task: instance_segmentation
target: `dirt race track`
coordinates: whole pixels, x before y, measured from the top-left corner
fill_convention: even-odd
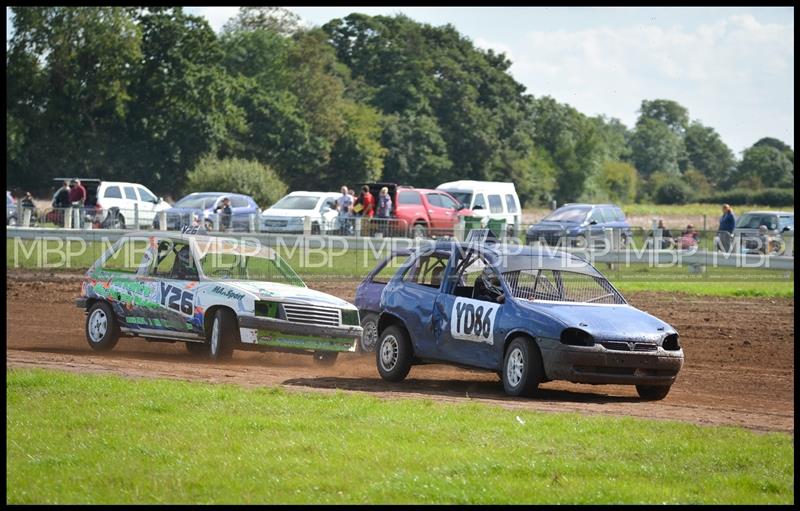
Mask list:
[[[421,398],[452,402],[476,401],[515,409],[588,413],[686,421],[703,424],[734,425],[762,431],[794,432],[794,299],[687,297],[662,293],[638,293],[625,296],[634,305],[674,325],[680,334],[685,354],[685,364],[667,399],[659,402],[640,402],[633,386],[596,386],[557,382],[543,383],[541,395],[536,399],[510,398],[503,393],[502,385],[494,373],[460,369],[442,365],[414,366],[405,382],[393,384],[381,380],[376,370],[374,355],[342,354],[332,368],[317,367],[308,356],[275,353],[236,352],[230,362],[214,363],[191,358],[182,343],[154,343],[124,337],[111,353],[99,354],[90,350],[84,336],[84,313],[72,305],[79,289],[80,275],[7,270],[7,367],[39,367],[81,372],[112,373],[135,377],[154,377],[242,384],[246,386],[280,386],[288,390],[355,391],[383,398]],[[352,301],[357,281],[314,282],[313,287]]]

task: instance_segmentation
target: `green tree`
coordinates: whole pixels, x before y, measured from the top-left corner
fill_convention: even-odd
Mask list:
[[[268,6],[257,6],[253,7],[240,7],[239,11],[236,16],[228,21],[223,27],[223,33],[227,33],[241,31],[266,31],[284,36],[288,36],[292,35],[300,29],[301,18],[296,14],[282,7]]]
[[[131,109],[132,97],[131,89],[137,65],[141,58],[140,31],[134,20],[134,9],[118,7],[15,7],[11,10],[15,31],[8,44],[7,61],[7,118],[11,123],[11,132],[7,137],[13,152],[7,155],[10,177],[24,186],[44,188],[52,177],[64,175],[93,176],[121,171],[114,158],[115,149],[126,144],[125,123]]]
[[[643,119],[649,119],[662,122],[674,133],[680,137],[684,134],[689,125],[689,115],[687,109],[675,101],[663,99],[657,99],[655,100],[643,100],[641,104],[639,122]]]
[[[749,147],[744,153],[743,158],[732,178],[733,182],[740,185],[748,185],[753,186],[759,183],[766,187],[794,187],[794,165],[784,152],[770,145],[762,145]]]
[[[713,128],[703,126],[699,121],[695,121],[686,129],[684,141],[689,161],[692,167],[703,174],[712,186],[725,182],[729,177],[736,165],[734,154],[722,140]]]
[[[186,181],[183,187],[184,193],[200,192],[211,190],[221,190],[232,193],[238,193],[251,196],[261,208],[265,209],[276,202],[286,194],[287,188],[272,168],[255,161],[235,158],[219,159],[212,155],[206,155],[198,161],[197,165],[186,174]]]
[[[639,179],[636,169],[629,163],[618,161],[607,161],[602,164],[600,175],[601,176],[600,187],[605,193],[609,200],[618,203],[626,204],[634,202],[637,192],[637,187]]]
[[[649,118],[639,120],[630,140],[631,159],[639,173],[645,178],[657,170],[661,170],[676,175],[680,172],[678,161],[682,151],[683,143],[679,136],[669,129],[665,123]]]

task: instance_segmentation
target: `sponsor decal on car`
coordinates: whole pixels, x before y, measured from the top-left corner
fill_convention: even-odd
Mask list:
[[[245,295],[241,293],[237,293],[229,289],[227,289],[221,286],[216,286],[210,291],[213,293],[229,298],[236,300],[241,300]]]
[[[451,313],[451,335],[455,339],[477,342],[482,342],[493,345],[494,324],[500,305],[482,301],[458,297],[455,301]]]

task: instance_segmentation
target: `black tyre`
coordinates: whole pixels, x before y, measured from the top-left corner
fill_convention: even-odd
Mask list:
[[[112,221],[111,227],[114,229],[125,229],[125,220],[124,216],[118,213],[117,213]]]
[[[190,342],[186,342],[185,344],[188,352],[192,355],[198,357],[205,357],[209,355],[210,343]]]
[[[94,303],[89,309],[87,315],[85,331],[87,340],[91,348],[96,351],[109,351],[117,344],[120,334],[118,322],[111,306],[106,302],[99,301]]]
[[[338,356],[338,352],[324,351],[315,351],[313,355],[313,359],[316,364],[322,366],[330,366],[334,365],[336,361]]]
[[[313,235],[317,235],[321,234],[320,224],[316,223],[312,223],[310,233]]]
[[[231,357],[239,336],[238,326],[235,314],[229,309],[221,308],[216,311],[215,317],[212,320],[211,327],[206,335],[209,343],[209,355],[212,360],[223,360]]]
[[[380,337],[376,351],[376,363],[379,373],[384,380],[395,382],[401,381],[406,377],[410,370],[413,353],[411,343],[406,332],[400,326],[390,326],[383,331]]]
[[[504,358],[502,382],[506,393],[513,396],[531,396],[536,393],[539,383],[545,379],[541,357],[538,348],[533,341],[525,337],[517,337],[510,342]]]
[[[361,352],[368,353],[375,351],[378,339],[377,320],[377,315],[373,313],[366,313],[361,320],[361,326],[363,329],[363,334],[359,342],[359,347]]]
[[[646,400],[661,400],[665,398],[668,394],[672,386],[639,385],[636,385],[637,391],[641,399]]]

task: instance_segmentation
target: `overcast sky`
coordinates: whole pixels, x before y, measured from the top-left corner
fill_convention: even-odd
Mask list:
[[[702,7],[615,8],[601,7],[289,7],[309,25],[321,25],[334,18],[342,18],[354,11],[376,16],[403,13],[417,21],[438,26],[449,23],[479,47],[504,52],[513,63],[509,72],[535,96],[549,95],[589,115],[603,114],[621,119],[629,128],[634,125],[642,99],[673,99],[688,108],[690,117],[716,129],[737,156],[761,137],[772,136],[794,146],[794,7]],[[188,12],[205,16],[216,31],[236,12],[238,7],[191,7]]]

